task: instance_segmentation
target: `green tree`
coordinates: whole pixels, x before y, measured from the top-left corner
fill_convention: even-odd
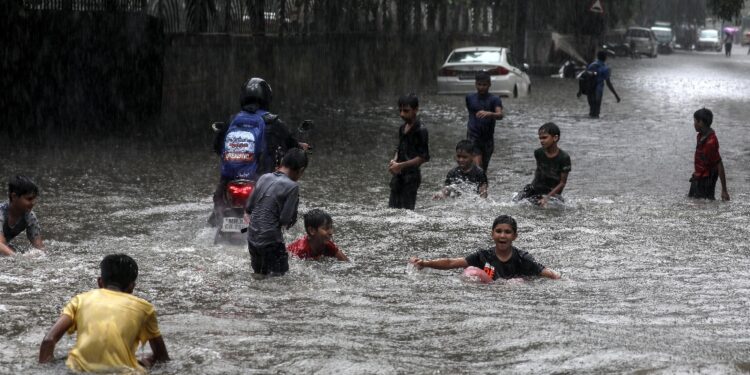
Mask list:
[[[740,13],[744,5],[744,0],[708,0],[710,8],[713,14],[714,14],[722,20],[731,21],[740,17]]]

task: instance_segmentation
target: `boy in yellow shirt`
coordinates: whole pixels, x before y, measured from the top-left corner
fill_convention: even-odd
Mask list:
[[[97,280],[99,288],[75,296],[64,308],[61,316],[45,336],[40,346],[39,363],[47,363],[52,361],[56,344],[65,332],[72,333],[77,331],[77,342],[67,357],[66,365],[72,370],[82,372],[109,372],[127,370],[141,371],[157,362],[170,360],[166,348],[160,333],[153,304],[132,295],[138,273],[138,266],[132,258],[124,254],[106,255],[100,264],[101,275]],[[138,361],[135,354],[138,347],[147,340],[150,344],[153,354]]]

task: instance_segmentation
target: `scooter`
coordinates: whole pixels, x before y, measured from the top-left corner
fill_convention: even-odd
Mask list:
[[[214,213],[214,217],[210,220],[217,229],[214,238],[214,244],[223,243],[228,243],[234,245],[240,245],[246,243],[246,232],[247,224],[244,219],[246,203],[253,192],[255,188],[255,181],[247,179],[236,179],[228,181],[221,197],[220,202],[215,202]],[[310,120],[305,120],[300,125],[297,130],[300,135],[311,130],[314,123]],[[217,133],[223,132],[226,126],[224,122],[216,122],[211,125],[212,130]],[[311,153],[310,148],[306,153]]]

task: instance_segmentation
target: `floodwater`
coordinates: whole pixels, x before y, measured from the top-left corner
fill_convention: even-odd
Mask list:
[[[747,120],[750,116],[750,57],[739,52],[729,60],[719,54],[680,53],[655,59],[612,59],[613,82],[624,102],[617,104],[607,92],[600,120],[588,120],[585,99],[575,99],[575,81],[534,76],[531,97],[504,100],[507,116],[496,127],[496,151],[489,168],[490,199],[484,200],[466,195],[449,201],[431,201],[451,166],[454,146],[466,133],[463,97],[422,95],[421,115],[430,132],[431,161],[423,166],[423,181],[415,212],[387,209],[388,185],[387,162],[394,148],[399,121],[394,98],[307,109],[317,128],[304,137],[316,146],[308,170],[301,181],[301,212],[317,207],[330,211],[335,223],[335,242],[353,259],[351,263],[293,261],[287,276],[263,281],[252,280],[246,247],[213,245],[213,230],[205,225],[218,165],[207,144],[178,147],[143,141],[90,141],[45,147],[4,147],[0,177],[22,172],[35,177],[43,192],[36,208],[49,250],[0,260],[0,373],[66,373],[62,360],[46,367],[36,364],[39,343],[70,297],[95,287],[98,263],[105,254],[125,251],[138,261],[141,271],[135,294],[154,303],[172,362],[154,369],[153,374],[300,373],[394,374],[399,373],[737,373],[750,371],[750,250],[747,239],[750,220]],[[458,257],[491,245],[490,224],[500,214],[512,214],[520,224],[516,246],[531,252],[541,263],[562,273],[562,280],[529,280],[480,285],[461,279],[459,271],[411,270],[406,266],[408,257]],[[565,192],[566,206],[548,209],[512,203],[512,195],[532,179],[538,126],[550,120],[562,127],[560,147],[570,153],[574,165]],[[695,142],[691,113],[703,106],[713,110],[732,202],[711,202],[686,200]],[[55,356],[62,359],[75,341],[68,335],[59,342]],[[288,242],[303,232],[299,223],[285,235]],[[29,247],[24,237],[14,240],[19,248]]]

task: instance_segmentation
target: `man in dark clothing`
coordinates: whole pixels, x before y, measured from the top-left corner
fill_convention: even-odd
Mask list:
[[[496,121],[503,118],[503,107],[501,99],[497,96],[490,94],[489,89],[491,85],[491,78],[489,74],[485,72],[478,72],[475,78],[475,83],[477,92],[466,96],[466,106],[469,115],[467,125],[467,139],[473,142],[476,148],[475,153],[475,163],[483,169],[486,174],[490,159],[494,151],[494,133]]]
[[[596,81],[596,85],[594,89],[586,93],[590,109],[589,113],[589,117],[594,118],[599,118],[605,82],[609,89],[614,95],[618,103],[621,101],[612,84],[610,78],[610,69],[605,63],[607,56],[607,51],[599,51],[597,54],[597,60],[590,64],[587,68],[587,70],[593,73]],[[581,96],[582,92],[579,90],[577,97]]]
[[[390,184],[389,208],[397,208],[414,209],[418,190],[421,183],[420,165],[429,160],[428,132],[417,118],[418,106],[418,97],[412,94],[399,98],[398,104],[401,118],[405,121],[399,129],[399,143],[393,158],[389,163],[388,169],[392,176]]]

